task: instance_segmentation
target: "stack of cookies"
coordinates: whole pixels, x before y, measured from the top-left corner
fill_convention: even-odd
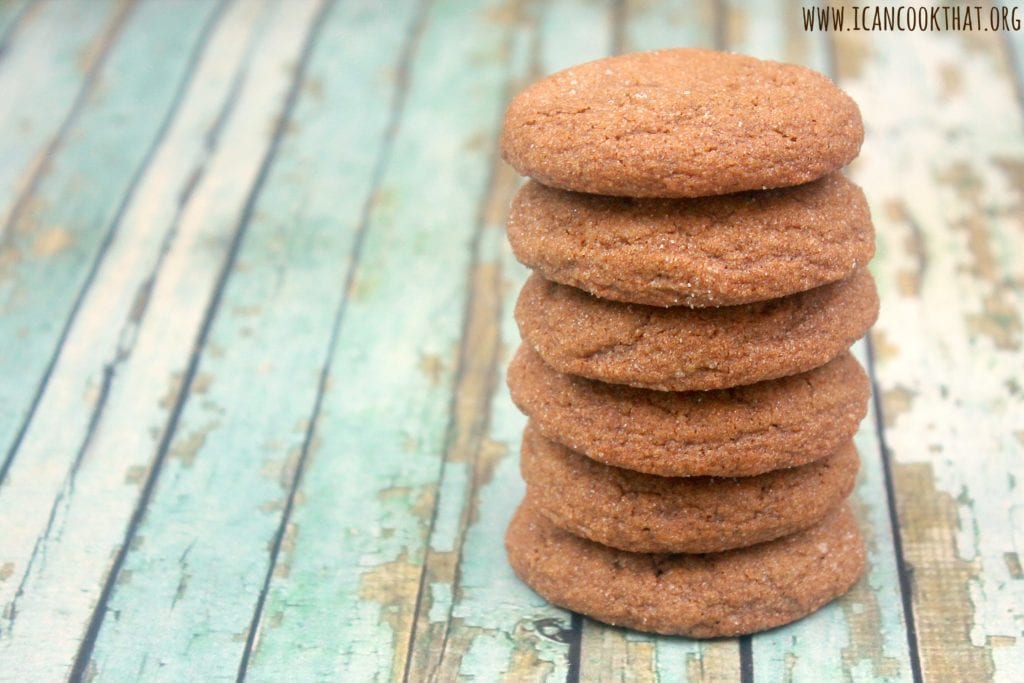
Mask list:
[[[874,324],[879,302],[866,264],[873,254],[873,230],[864,194],[839,171],[857,155],[864,134],[856,104],[825,77],[804,68],[719,52],[683,49],[626,55],[592,62],[550,76],[519,93],[507,111],[502,138],[503,156],[530,178],[513,201],[507,232],[517,258],[535,271],[520,292],[515,315],[524,341],[508,370],[513,401],[529,416],[520,459],[528,494],[507,529],[509,563],[523,580],[551,602],[609,623],[662,633],[708,637],[752,633],[798,619],[850,589],[864,570],[864,547],[848,505],[859,464],[852,438],[868,407],[869,381],[847,348]]]

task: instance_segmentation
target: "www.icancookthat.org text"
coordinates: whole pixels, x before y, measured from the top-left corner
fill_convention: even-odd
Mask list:
[[[1024,14],[1019,6],[997,6],[987,7],[979,5],[914,6],[906,5],[894,6],[853,5],[833,7],[801,7],[804,31],[838,32],[843,31],[886,31],[891,32],[910,31],[1021,31]]]

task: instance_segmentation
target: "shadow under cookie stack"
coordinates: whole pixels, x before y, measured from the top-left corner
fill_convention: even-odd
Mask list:
[[[513,400],[529,418],[520,455],[527,492],[505,535],[509,560],[518,577],[551,602],[605,622],[646,631],[704,637],[746,634],[797,620],[847,591],[863,574],[865,549],[847,502],[860,464],[852,439],[867,408],[869,381],[848,348],[870,328],[878,313],[877,293],[866,265],[874,251],[873,230],[864,194],[839,172],[858,152],[864,133],[856,104],[825,77],[801,67],[711,51],[680,49],[611,57],[556,73],[521,91],[508,108],[502,135],[503,157],[530,178],[513,201],[507,233],[517,258],[535,271],[521,290],[515,313],[523,340],[507,374]]]

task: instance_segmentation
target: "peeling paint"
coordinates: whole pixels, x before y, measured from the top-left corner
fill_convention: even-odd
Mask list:
[[[883,650],[884,643],[878,636],[884,627],[877,594],[866,578],[857,582],[848,594],[839,602],[850,632],[850,642],[841,650],[845,672],[862,671],[861,662],[868,662],[873,680],[898,680],[901,674],[905,675],[910,672],[901,671],[900,662],[897,658],[887,656]],[[862,526],[869,517],[865,503],[858,496],[851,496],[850,504]],[[867,561],[878,552],[871,529],[864,531],[865,538],[871,546]],[[873,570],[868,566],[864,574],[869,577]]]
[[[288,522],[285,528],[285,531],[281,541],[280,552],[273,570],[273,576],[282,579],[286,578],[290,575],[291,559],[294,553],[299,532],[299,526],[294,522]]]
[[[419,371],[424,374],[433,385],[439,385],[443,376],[447,369],[440,357],[435,354],[424,354],[420,359],[418,366]]]
[[[896,386],[882,391],[882,401],[884,409],[884,423],[886,428],[891,428],[895,426],[900,416],[910,411],[918,392],[901,385]]]
[[[214,380],[214,378],[212,374],[208,372],[200,372],[195,375],[190,389],[192,393],[201,395],[207,393]]]
[[[931,465],[926,463],[896,464],[894,472],[905,557],[912,570],[915,614],[923,672],[926,680],[947,681],[991,681],[994,669],[991,653],[985,648],[972,645],[971,632],[974,625],[974,606],[969,585],[980,577],[981,569],[978,558],[963,559],[957,554],[956,531],[959,523],[956,500],[949,494],[936,489]]]
[[[884,329],[876,328],[871,331],[871,338],[876,355],[879,360],[885,362],[895,359],[899,354],[899,347],[890,340],[889,336]]]
[[[361,599],[378,604],[381,610],[380,621],[389,626],[392,634],[392,658],[390,676],[397,677],[404,669],[408,647],[408,639],[407,634],[411,633],[421,570],[419,566],[409,560],[407,553],[404,549],[400,556],[393,561],[380,564],[366,571],[361,575],[359,593]]]
[[[585,622],[581,636],[581,645],[580,680],[591,681],[614,681],[624,674],[631,680],[640,681],[654,681],[658,679],[656,670],[655,647],[651,639],[644,637],[630,637],[629,631],[596,623]],[[687,656],[687,672],[701,669],[701,662],[696,658]],[[691,676],[689,680],[703,680]]]
[[[43,230],[32,243],[32,253],[38,257],[49,257],[59,253],[71,247],[74,243],[74,239],[71,233],[65,228],[58,226],[53,226]]]
[[[185,437],[176,439],[171,447],[169,451],[169,457],[180,461],[184,467],[189,467],[193,465],[198,454],[204,445],[210,432],[218,427],[220,423],[214,422],[206,425],[202,428],[193,432]]]
[[[148,469],[147,467],[140,465],[131,465],[125,472],[125,476],[124,483],[131,485],[137,485],[144,482]]]
[[[1011,578],[1016,579],[1024,578],[1024,571],[1021,564],[1019,556],[1017,552],[1004,552],[1004,561],[1007,567],[1007,570]]]
[[[158,405],[165,410],[169,410],[174,406],[182,387],[183,377],[183,372],[177,371],[171,375],[166,392],[159,401]]]

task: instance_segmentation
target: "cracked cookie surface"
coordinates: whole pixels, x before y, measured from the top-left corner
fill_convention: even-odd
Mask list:
[[[548,281],[534,273],[526,282],[516,303],[515,316],[523,339],[555,370],[607,382],[668,391],[710,390],[731,387],[806,372],[838,356],[869,329],[878,315],[878,299],[873,280],[868,270],[862,268],[845,280],[774,300],[729,307],[694,309],[680,306],[664,308],[602,300],[578,289]]]
[[[817,525],[799,533],[746,548],[704,555],[631,553],[610,548],[573,535],[553,525],[526,503],[516,512],[506,532],[505,543],[509,562],[518,577],[549,602],[607,623],[643,631],[705,638],[753,633],[797,620],[846,592],[864,572],[865,550],[854,517],[845,504]]]
[[[656,553],[711,553],[752,545],[801,531],[821,521],[832,510],[838,507],[852,491],[860,462],[850,439],[833,453],[813,463],[751,477],[729,478],[695,477],[662,477],[604,465],[541,436],[532,425],[528,425],[523,437],[520,464],[530,506],[560,528],[602,544],[626,551]]]
[[[604,383],[558,372],[550,367],[527,344],[521,345],[509,366],[507,380],[512,399],[542,435],[605,464],[662,476],[749,476],[808,463],[830,454],[852,437],[866,412],[870,392],[868,378],[860,365],[848,351],[820,367],[801,374],[734,388],[700,392],[665,392]]]
[[[825,76],[803,67],[710,50],[682,48],[627,54],[582,64],[548,76],[518,93],[507,109],[501,138],[502,156],[521,173],[551,187],[607,195],[641,197],[696,197],[796,185],[815,180],[849,163],[857,154],[863,139],[863,126],[857,105]]]
[[[570,192],[550,188],[530,180],[514,197],[508,223],[508,238],[519,261],[551,280],[578,287],[605,299],[660,306],[685,305],[695,307],[733,305],[776,298],[840,280],[870,260],[874,252],[874,238],[869,209],[862,190],[838,172],[798,187],[687,200],[619,198]]]

